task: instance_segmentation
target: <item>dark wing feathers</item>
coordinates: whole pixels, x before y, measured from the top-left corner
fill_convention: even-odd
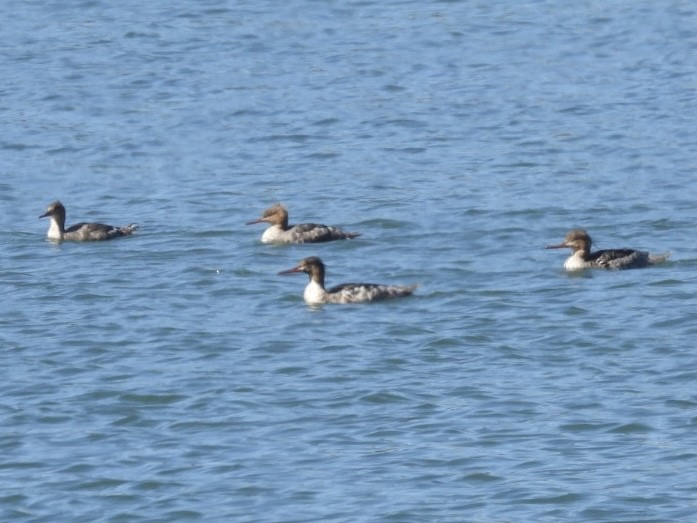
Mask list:
[[[631,249],[609,249],[607,250],[601,250],[594,253],[590,256],[590,261],[595,261],[599,267],[610,269],[626,269],[642,267],[650,264],[648,253]]]
[[[331,288],[327,291],[331,301],[339,303],[356,303],[402,297],[408,296],[412,294],[416,286],[390,285],[367,283],[345,283]]]
[[[344,231],[335,227],[312,223],[296,224],[291,229],[291,233],[294,237],[294,241],[303,242],[319,242],[330,241],[340,239],[347,239],[356,237],[358,234]]]
[[[83,222],[71,226],[65,230],[64,234],[69,235],[67,239],[80,240],[106,240],[118,237],[132,234],[137,227],[134,223],[124,227],[118,227],[97,223],[87,223]]]

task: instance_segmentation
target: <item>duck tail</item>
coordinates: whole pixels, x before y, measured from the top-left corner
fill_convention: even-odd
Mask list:
[[[120,228],[119,229],[119,230],[122,235],[130,235],[137,230],[138,226],[137,224],[133,223],[132,223]]]
[[[649,263],[653,265],[656,265],[664,263],[669,259],[672,253],[670,252],[665,252],[667,253],[658,254],[654,255],[654,254],[649,255]]]

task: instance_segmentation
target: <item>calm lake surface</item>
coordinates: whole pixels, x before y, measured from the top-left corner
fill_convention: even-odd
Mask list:
[[[686,1],[319,1],[25,1],[0,4],[0,159],[0,520],[23,522],[542,522],[693,522],[697,516],[697,199],[695,194],[697,97],[697,7]],[[277,276],[310,254],[326,261],[328,286],[351,280],[421,284],[414,297],[390,302],[309,309],[301,299],[306,275]],[[561,267],[568,252],[543,250],[573,227],[586,227],[600,248],[627,247],[673,254],[668,264],[640,271],[565,273]],[[321,222],[363,233],[354,241],[275,247],[259,243],[264,226],[244,226],[277,200],[287,204],[293,222]],[[56,244],[45,240],[48,223],[37,218],[57,198],[67,206],[69,222],[139,223],[137,236],[104,243]]]

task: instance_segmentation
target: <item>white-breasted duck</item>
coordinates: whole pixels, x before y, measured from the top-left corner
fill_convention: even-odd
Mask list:
[[[361,233],[346,232],[336,227],[313,223],[289,225],[288,211],[280,202],[265,210],[260,218],[246,223],[249,225],[264,222],[271,224],[263,234],[261,239],[262,243],[276,243],[280,244],[297,243],[314,243],[355,238]]]
[[[97,241],[108,240],[123,236],[131,235],[137,228],[137,224],[132,224],[122,227],[118,227],[97,223],[78,223],[65,229],[66,212],[65,208],[60,201],[55,201],[49,205],[46,212],[38,218],[50,217],[50,225],[47,233],[47,237],[52,240],[59,241]]]
[[[590,235],[583,229],[574,229],[567,233],[563,242],[557,245],[547,245],[545,249],[553,249],[568,248],[572,249],[572,255],[564,262],[564,268],[569,271],[596,268],[617,270],[647,267],[665,262],[670,255],[669,253],[654,255],[648,252],[625,248],[600,250],[595,252],[591,252],[592,241]]]
[[[343,304],[367,302],[410,296],[418,285],[392,285],[365,283],[345,283],[325,290],[325,266],[319,257],[313,256],[301,260],[298,265],[293,268],[279,272],[279,274],[289,274],[303,272],[309,275],[310,280],[304,291],[303,298],[308,305],[320,305],[326,303],[336,303]]]

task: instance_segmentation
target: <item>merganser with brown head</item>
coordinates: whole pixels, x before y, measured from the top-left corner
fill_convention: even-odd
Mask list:
[[[325,264],[317,257],[313,256],[304,259],[294,268],[279,272],[279,274],[287,274],[303,272],[309,274],[310,282],[306,287],[303,295],[305,302],[309,305],[318,305],[326,303],[337,303],[342,304],[368,302],[410,296],[418,285],[392,285],[361,283],[345,283],[326,290],[324,282],[325,276]]]
[[[264,211],[261,218],[248,222],[247,225],[265,222],[270,224],[263,234],[261,239],[262,243],[276,243],[280,244],[299,243],[314,243],[355,238],[361,234],[357,233],[347,232],[335,227],[312,223],[292,225],[288,223],[289,218],[287,209],[282,204],[278,203]]]
[[[58,241],[97,241],[108,240],[119,237],[131,235],[137,228],[137,224],[132,224],[122,227],[117,227],[96,223],[78,223],[65,229],[66,212],[65,208],[60,201],[55,201],[49,205],[46,212],[38,218],[50,217],[50,225],[47,234],[48,239]]]
[[[592,241],[590,236],[584,229],[574,229],[567,233],[562,243],[557,245],[550,245],[544,248],[549,249],[572,248],[572,255],[564,262],[564,268],[569,271],[593,268],[616,270],[639,268],[647,267],[665,262],[671,254],[654,255],[647,252],[624,248],[620,249],[610,249],[591,252]]]

